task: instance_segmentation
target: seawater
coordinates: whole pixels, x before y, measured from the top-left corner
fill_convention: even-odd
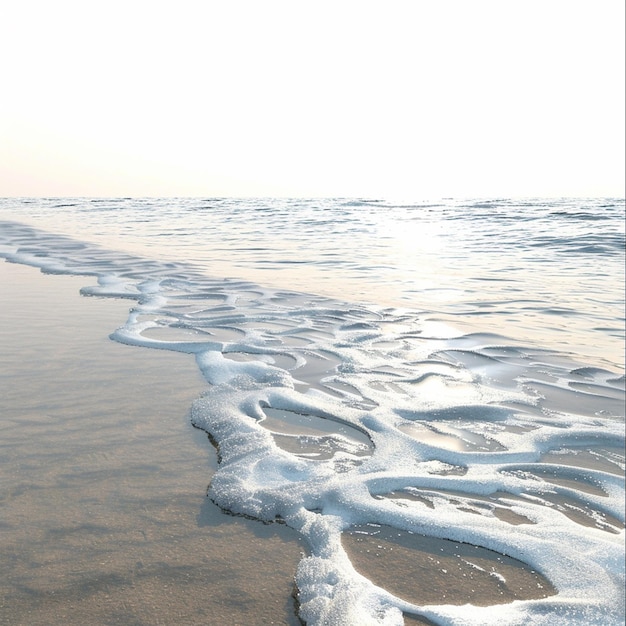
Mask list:
[[[110,336],[117,341],[141,347],[189,353],[207,381],[207,391],[191,407],[194,425],[207,431],[218,450],[220,464],[208,496],[226,511],[287,524],[301,533],[309,548],[296,573],[300,617],[310,624],[402,624],[403,614],[420,616],[438,624],[619,624],[624,612],[624,205],[622,200],[454,200],[400,204],[377,200],[88,199],[5,199],[0,202],[0,255],[53,272],[88,275],[83,294],[129,298],[130,314]],[[503,597],[491,607],[455,591],[452,574],[432,559],[432,575],[450,576],[451,591],[444,604],[377,580],[357,542],[370,542],[403,575],[400,545],[450,541],[462,576],[479,571]],[[514,591],[505,557],[537,574],[524,594]],[[489,566],[467,546],[499,555]]]

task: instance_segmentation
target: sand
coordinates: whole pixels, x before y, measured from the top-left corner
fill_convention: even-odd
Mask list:
[[[95,625],[298,624],[292,597],[294,572],[304,550],[295,532],[279,524],[268,525],[224,514],[206,498],[206,489],[216,465],[215,454],[205,434],[191,427],[186,411],[205,386],[191,356],[129,347],[112,342],[107,335],[125,321],[130,301],[80,297],[78,288],[95,281],[88,277],[46,276],[33,268],[0,262],[0,492],[2,500],[0,527],[0,624],[14,626]]]

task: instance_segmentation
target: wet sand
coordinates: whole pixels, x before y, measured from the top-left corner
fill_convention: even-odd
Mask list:
[[[0,262],[0,511],[0,624],[9,626],[101,625],[298,624],[292,597],[294,572],[304,549],[295,532],[278,524],[268,525],[224,514],[205,497],[206,489],[216,465],[215,454],[204,433],[191,427],[186,411],[205,386],[191,356],[129,347],[111,341],[107,335],[125,321],[131,301],[80,297],[78,288],[96,282],[90,277],[46,276],[33,268]]]
[[[395,595],[409,601],[415,601],[418,597],[421,604],[444,604],[486,606],[509,603],[518,600],[541,599],[557,593],[549,581],[522,562],[490,550],[469,544],[404,532],[385,525],[354,526],[343,535],[342,541],[356,569],[366,573],[369,579],[382,586]],[[396,575],[399,570],[403,576]]]

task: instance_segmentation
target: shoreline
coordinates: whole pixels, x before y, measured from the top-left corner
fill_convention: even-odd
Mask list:
[[[386,284],[371,284],[366,281],[357,289],[349,273],[342,279],[339,274],[332,280],[321,270],[308,275],[311,269],[299,262],[295,272],[291,273],[288,264],[280,265],[280,271],[257,268],[255,264],[231,265],[222,259],[211,258],[197,266],[198,259],[190,262],[199,271],[205,274],[205,267],[212,267],[208,277],[250,282],[274,289],[283,289],[287,276],[295,292],[307,293],[310,284],[316,284],[315,295],[360,306],[379,308],[391,307],[400,310],[421,310],[432,322],[441,323],[464,333],[480,332],[487,326],[493,332],[519,345],[540,347],[545,351],[563,355],[580,365],[601,368],[623,377],[625,371],[623,330],[618,323],[616,327],[598,328],[606,324],[610,326],[616,324],[604,318],[578,319],[576,306],[560,302],[559,296],[539,309],[533,306],[534,299],[528,300],[528,306],[513,310],[513,317],[509,306],[498,312],[499,294],[494,294],[482,303],[480,299],[481,288],[476,292],[474,298],[461,298],[459,294],[466,289],[462,286],[478,280],[488,285],[482,278],[467,278],[458,285],[443,287],[423,286],[417,299],[386,295]],[[61,236],[125,254],[154,258],[154,248],[140,237],[129,240],[125,237],[114,239],[101,233],[76,227],[76,220],[69,215],[60,223],[57,213],[53,222],[39,215],[35,217],[23,214],[13,215],[5,209],[1,218],[13,223],[27,226],[43,233]],[[185,250],[163,248],[164,241],[159,239],[158,255],[161,260],[175,262],[185,257]],[[448,303],[445,293],[457,291],[459,296]],[[553,284],[553,293],[558,295],[560,286],[559,282]],[[519,299],[515,293],[508,305],[514,305]],[[592,331],[602,331],[608,335],[587,334]],[[572,334],[568,329],[574,326],[578,329]],[[374,289],[377,295],[374,299],[370,297]]]
[[[132,301],[79,295],[79,289],[95,282],[92,276],[42,275],[36,267],[1,263],[0,286],[4,301],[12,304],[0,312],[0,338],[6,350],[0,356],[2,452],[6,461],[0,469],[0,479],[9,494],[0,571],[0,624],[22,625],[163,623],[300,624],[293,595],[295,570],[306,548],[298,533],[283,525],[267,524],[225,514],[206,497],[206,487],[216,469],[216,455],[204,432],[192,428],[188,413],[192,403],[206,387],[192,355],[125,345],[109,340],[108,335],[125,322]],[[449,602],[450,592],[480,607],[520,600],[517,590],[500,587],[498,580],[519,578],[522,599],[542,598],[551,581],[525,575],[523,562],[510,563],[506,576],[467,577],[470,570],[455,561],[460,546],[427,538],[426,544],[388,529],[389,536],[344,533],[344,547],[357,570],[376,584],[411,603],[436,605]],[[433,576],[431,546],[437,543],[438,557],[446,559],[445,578]],[[430,623],[422,618],[405,614],[405,624]],[[479,558],[500,560],[497,553]],[[447,573],[459,570],[455,581]]]

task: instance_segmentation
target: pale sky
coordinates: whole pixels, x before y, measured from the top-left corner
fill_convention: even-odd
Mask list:
[[[624,0],[285,0],[122,0],[5,0],[0,17],[0,196],[367,196],[417,199],[478,196],[623,196],[625,163]]]

